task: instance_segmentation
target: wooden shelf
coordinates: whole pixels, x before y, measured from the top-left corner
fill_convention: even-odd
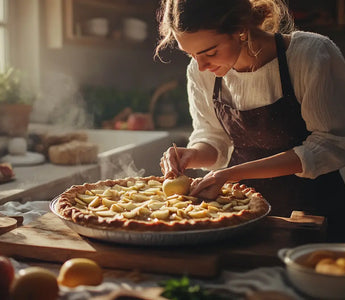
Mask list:
[[[148,13],[152,12],[152,9],[154,9],[153,2],[149,1],[139,1],[117,0],[66,0],[66,2],[70,2],[71,5],[81,5],[86,6],[90,8],[113,10],[130,13],[137,11]]]
[[[63,6],[64,24],[64,42],[70,44],[75,44],[93,46],[113,46],[117,44],[142,45],[148,45],[148,40],[152,40],[156,34],[155,13],[158,6],[158,0],[152,0],[146,1],[138,0],[64,0]],[[123,30],[122,26],[123,22],[127,18],[134,18],[139,19],[147,23],[147,39],[143,41],[128,41],[123,35]],[[109,24],[109,32],[105,37],[90,35],[85,29],[85,25],[87,21],[94,18],[104,18],[108,20]]]

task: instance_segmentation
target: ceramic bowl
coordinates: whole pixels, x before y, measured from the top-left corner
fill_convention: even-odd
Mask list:
[[[88,20],[86,23],[86,30],[87,34],[95,36],[105,37],[108,33],[109,29],[109,23],[107,19],[103,18],[95,18]]]
[[[329,243],[318,243],[314,244],[308,244],[289,249],[288,248],[280,249],[278,253],[279,258],[285,263],[289,280],[300,291],[309,296],[319,299],[345,299],[345,276],[333,275],[318,273],[314,269],[298,263],[298,259],[311,253],[318,250],[328,250],[338,252],[345,252],[345,244]]]
[[[136,18],[126,18],[123,22],[123,32],[126,39],[139,42],[144,41],[147,37],[147,26],[146,22]]]

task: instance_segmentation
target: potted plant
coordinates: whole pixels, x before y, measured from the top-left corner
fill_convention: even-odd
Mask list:
[[[24,87],[23,74],[20,70],[10,67],[5,72],[0,74],[0,135],[15,136],[24,136],[26,135],[34,98]]]

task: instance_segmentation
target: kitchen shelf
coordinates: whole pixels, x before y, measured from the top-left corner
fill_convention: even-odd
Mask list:
[[[155,13],[158,7],[158,0],[152,0],[147,1],[137,0],[64,0],[63,4],[64,26],[64,42],[69,44],[107,46],[113,46],[118,44],[143,45],[151,44],[155,39],[157,30]],[[147,38],[141,41],[137,40],[130,40],[123,34],[123,21],[128,18],[133,18],[141,20],[147,24]],[[109,28],[109,32],[104,36],[98,36],[89,34],[85,28],[86,22],[96,18],[103,18],[108,20]]]

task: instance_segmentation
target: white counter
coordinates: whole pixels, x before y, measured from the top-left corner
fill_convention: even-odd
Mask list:
[[[102,179],[111,178],[117,178],[129,176],[138,176],[161,175],[159,163],[163,152],[172,144],[174,138],[168,132],[162,131],[137,131],[93,130],[86,130],[90,142],[94,142],[101,146],[99,151],[97,164],[70,166],[56,165],[49,163],[34,166],[14,167],[15,179],[9,183],[0,184],[0,204],[13,200],[47,200],[52,199],[59,194],[72,185],[88,182],[94,182]]]
[[[74,184],[80,184],[89,180],[92,181],[98,180],[99,174],[99,167],[97,164],[80,166],[60,166],[47,163],[34,166],[14,167],[15,177],[13,181],[0,185],[0,204],[13,200],[48,200],[63,191],[68,187]]]

